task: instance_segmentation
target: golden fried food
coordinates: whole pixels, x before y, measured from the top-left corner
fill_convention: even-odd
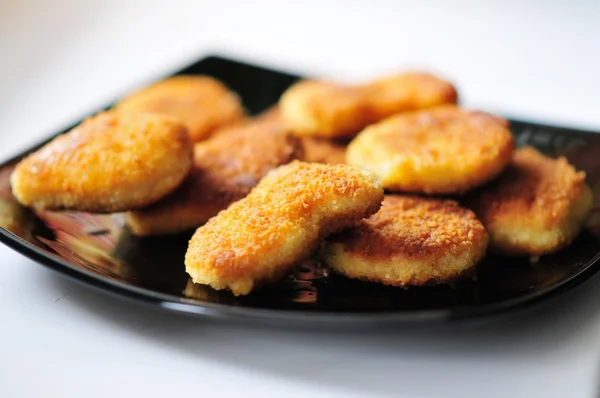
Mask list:
[[[12,192],[20,203],[38,210],[49,209],[68,209],[92,212],[117,212],[147,206],[172,192],[184,179],[192,165],[192,145],[184,126],[172,118],[154,114],[105,112],[89,118],[69,132],[58,137],[20,162],[11,175]]]
[[[424,73],[411,72],[387,77],[375,81],[362,87],[362,89],[366,94],[374,121],[378,121],[397,113],[424,109],[446,104],[456,104],[458,100],[458,93],[452,84],[430,74]]]
[[[279,103],[283,117],[297,134],[330,138],[351,138],[368,125],[396,113],[426,108],[446,104],[453,104],[457,102],[457,93],[454,87],[448,82],[431,75],[423,73],[406,73],[378,80],[368,84],[357,86],[350,86],[320,81],[302,81],[289,88],[282,96]]]
[[[345,164],[346,146],[340,143],[330,140],[303,136],[305,137],[301,137],[304,148],[305,158],[304,156],[305,161],[313,163],[338,164]]]
[[[565,158],[552,159],[547,157],[530,147],[525,147],[516,151],[507,168],[499,178],[480,192],[475,192],[469,203],[490,234],[490,249],[505,255],[527,255],[538,256],[558,251],[568,245],[579,233],[586,217],[592,206],[593,194],[585,182],[585,173],[576,171]]]
[[[317,247],[322,239],[331,233],[356,224],[359,220],[374,213],[379,209],[383,196],[383,191],[376,179],[367,172],[345,165],[327,165],[295,161],[272,171],[243,199],[234,203],[198,229],[190,241],[185,259],[186,269],[195,283],[210,285],[216,290],[229,289],[236,295],[246,295],[259,284],[276,280],[284,275],[301,260],[309,256]]]
[[[194,163],[187,179],[176,191],[162,200],[146,208],[126,213],[126,223],[134,234],[140,236],[161,235],[175,233],[198,227],[233,202],[246,196],[268,171],[293,160],[302,158],[302,145],[299,139],[280,126],[256,123],[236,128],[195,145],[194,150]]]
[[[456,202],[449,200],[431,199],[412,196],[392,196],[386,195],[381,208],[377,213],[360,223],[357,227],[348,229],[329,237],[322,253],[324,261],[332,269],[349,277],[396,286],[407,286],[448,283],[469,272],[484,257],[488,242],[488,236],[483,226],[476,218],[473,212],[459,206]]]
[[[280,110],[284,119],[292,128],[296,134],[310,136],[318,136],[326,138],[337,138],[352,137],[365,126],[372,122],[369,106],[362,92],[353,87],[349,87],[327,82],[306,80],[298,83],[289,88],[282,96],[279,103]]]
[[[429,194],[449,194],[462,193],[480,185],[496,177],[509,161],[514,148],[514,140],[506,121],[483,112],[464,110],[454,106],[443,106],[427,110],[395,115],[365,129],[349,144],[346,154],[347,163],[372,172],[381,179],[384,188],[395,191],[424,193]]]
[[[340,164],[345,164],[345,154],[346,146],[340,142],[322,138],[299,135],[304,147],[304,160],[313,163]],[[254,129],[261,129],[274,131],[285,130],[291,130],[288,125],[284,120],[278,107],[272,107],[255,117],[246,119],[236,124],[217,130],[214,135],[243,130],[250,126]]]
[[[245,113],[238,96],[216,79],[206,76],[196,76],[182,75],[167,79],[140,90],[128,96],[118,103],[115,109],[119,110],[151,112],[169,115],[175,117],[185,124],[188,129],[190,137],[193,142],[201,141],[209,137],[216,129],[244,118]]]

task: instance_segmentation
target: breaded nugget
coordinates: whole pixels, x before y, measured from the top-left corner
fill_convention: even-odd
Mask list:
[[[458,95],[454,86],[447,81],[426,73],[410,72],[379,79],[362,87],[367,96],[374,122],[401,112],[419,110],[446,104],[456,104],[458,100]]]
[[[308,137],[301,137],[304,149],[304,157],[305,161],[313,163],[338,164],[345,164],[346,146],[340,143],[334,141],[312,137]]]
[[[318,136],[328,138],[339,138],[352,137],[365,126],[372,122],[368,104],[362,92],[354,87],[348,87],[329,82],[305,80],[295,84],[286,91],[282,96],[279,103],[279,107],[285,121],[289,124],[296,134],[310,136]]]
[[[351,138],[368,125],[396,113],[426,108],[446,104],[456,104],[458,95],[452,84],[429,74],[421,73],[405,73],[378,80],[368,84],[357,86],[348,86],[324,81],[302,81],[289,88],[280,99],[279,105],[283,116],[297,134],[330,138]]]
[[[146,208],[127,213],[126,223],[134,234],[140,236],[160,235],[175,233],[198,227],[233,202],[246,196],[267,172],[276,167],[288,163],[293,160],[302,158],[302,145],[299,139],[280,126],[259,123],[233,129],[228,132],[216,135],[209,140],[196,144],[194,148],[194,163],[187,179],[176,191],[162,200]]]
[[[218,128],[237,121],[243,118],[245,114],[239,97],[216,79],[206,76],[193,76],[181,75],[167,79],[140,90],[128,96],[117,104],[116,109],[130,111],[139,111],[159,113],[175,117],[185,124],[188,129],[190,137],[193,142],[201,141],[207,138]]]
[[[186,269],[195,283],[210,285],[216,290],[229,289],[236,295],[246,295],[258,284],[277,280],[303,259],[309,256],[318,246],[321,240],[331,233],[352,225],[377,211],[383,198],[383,191],[377,180],[367,172],[345,165],[326,165],[295,161],[272,171],[243,199],[234,203],[198,229],[190,241],[185,260]]]
[[[20,162],[11,175],[12,192],[20,203],[38,210],[49,209],[66,209],[93,212],[117,212],[147,206],[172,192],[184,179],[192,165],[192,145],[184,126],[172,118],[154,114],[105,112],[89,118],[69,132],[58,137]]]
[[[465,110],[452,106],[444,106],[427,110],[395,115],[365,129],[349,144],[346,154],[347,163],[372,172],[381,179],[384,188],[395,191],[412,192],[431,194],[450,194],[461,193],[485,183],[498,175],[509,161],[514,148],[514,140],[506,121],[483,112]]]
[[[322,138],[299,135],[304,147],[304,160],[313,163],[340,164],[345,163],[345,155],[346,145],[340,142]],[[272,107],[253,118],[249,118],[237,124],[220,129],[215,132],[215,135],[243,130],[250,126],[254,129],[261,129],[274,131],[285,130],[291,130],[288,125],[284,120],[278,107]]]
[[[556,159],[548,158],[529,146],[516,151],[505,172],[495,181],[474,194],[469,203],[490,233],[490,249],[505,255],[527,255],[538,256],[558,251],[568,245],[579,233],[586,217],[592,206],[593,198],[591,190],[585,183],[585,173],[576,171],[563,157]]]
[[[348,229],[329,237],[322,253],[324,261],[332,269],[349,277],[397,286],[409,286],[448,283],[467,273],[484,257],[488,241],[488,236],[483,226],[476,218],[473,212],[459,206],[455,201],[423,198],[412,196],[392,196],[386,195],[381,208],[377,213],[360,223],[357,227]]]

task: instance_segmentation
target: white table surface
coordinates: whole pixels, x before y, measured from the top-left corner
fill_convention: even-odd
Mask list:
[[[397,1],[278,1],[117,1],[90,2],[73,0],[37,1],[3,0],[0,4],[0,158],[5,158],[136,86],[205,54],[216,51],[294,71],[351,80],[405,68],[425,68],[447,76],[458,84],[465,104],[511,115],[600,130],[600,1],[405,2]],[[486,326],[438,327],[426,330],[349,333],[326,333],[242,327],[179,316],[129,304],[74,284],[2,246],[0,250],[0,397],[75,397],[252,396],[277,397],[589,397],[597,395],[600,353],[600,275],[557,299]]]

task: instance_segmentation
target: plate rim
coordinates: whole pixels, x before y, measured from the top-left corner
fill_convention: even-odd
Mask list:
[[[31,243],[6,229],[0,225],[0,242],[24,256],[70,279],[105,293],[131,300],[138,303],[153,304],[172,311],[211,318],[251,321],[286,322],[320,324],[379,324],[398,323],[407,324],[458,321],[484,318],[531,306],[571,290],[587,280],[600,270],[600,250],[584,265],[578,271],[554,285],[535,292],[488,304],[450,308],[411,310],[398,310],[367,312],[350,311],[346,312],[332,311],[317,312],[306,310],[286,310],[235,306],[226,304],[201,301],[158,292],[154,290],[134,286],[74,265],[60,257]],[[200,57],[195,61],[169,74],[164,73],[157,76],[167,77],[177,74],[193,65],[210,59],[241,64],[260,68],[278,73],[290,73],[216,54],[209,54]],[[76,125],[70,125],[0,163],[0,168],[7,167],[29,154]],[[533,124],[537,127],[564,130],[582,134],[598,134],[594,131],[525,121],[520,119],[510,119],[511,123]],[[102,111],[110,106],[98,109]]]

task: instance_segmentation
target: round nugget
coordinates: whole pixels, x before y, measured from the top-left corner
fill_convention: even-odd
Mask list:
[[[563,157],[556,159],[548,158],[529,146],[516,151],[506,170],[496,181],[473,195],[469,203],[489,232],[491,249],[501,254],[514,256],[519,255],[528,255],[537,256],[555,252],[567,246],[579,233],[592,206],[593,196],[591,190],[585,183],[585,173],[576,171]]]
[[[209,137],[216,129],[244,118],[245,113],[238,96],[216,79],[206,76],[191,76],[181,75],[164,80],[134,93],[125,98],[116,105],[117,110],[152,112],[169,115],[175,117],[187,127],[190,137],[193,142],[201,141]]]
[[[58,137],[20,162],[11,175],[12,193],[21,204],[39,210],[65,209],[103,213],[122,211],[146,206],[158,200],[171,192],[183,181],[192,164],[192,146],[184,126],[174,119],[154,114],[105,112],[89,118],[69,132]]]
[[[326,264],[334,270],[349,277],[396,286],[411,286],[448,283],[468,273],[484,257],[488,242],[488,236],[483,226],[476,218],[473,212],[459,206],[455,201],[423,198],[412,196],[394,196],[386,195],[380,210],[357,226],[330,237],[324,247],[322,254]]]
[[[346,154],[347,163],[372,172],[380,178],[384,187],[388,190],[432,194],[451,194],[462,193],[480,185],[496,177],[509,161],[514,148],[514,141],[507,121],[483,112],[464,110],[450,105],[427,110],[396,115],[368,127],[359,134],[348,146]]]
[[[314,81],[306,80],[298,83],[288,89],[280,99],[279,107],[284,120],[293,129],[296,134],[306,136],[318,136],[328,138],[347,138],[352,137],[365,126],[371,122],[370,109],[362,91],[355,88],[321,81]]]

